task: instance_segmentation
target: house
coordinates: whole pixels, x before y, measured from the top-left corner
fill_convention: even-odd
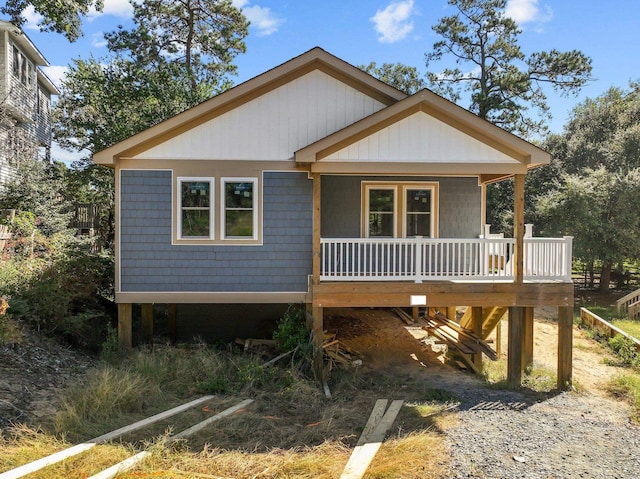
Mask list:
[[[153,324],[151,303],[168,304],[172,327],[185,328],[199,313],[201,325],[214,320],[205,316],[206,305],[241,308],[241,314],[225,318],[227,327],[248,320],[271,305],[306,302],[317,337],[321,337],[325,307],[413,307],[436,306],[455,315],[455,306],[470,306],[472,326],[480,329],[490,307],[509,309],[509,379],[519,383],[524,366],[532,360],[533,306],[557,306],[559,319],[559,385],[566,385],[571,379],[571,338],[573,287],[571,280],[571,238],[524,238],[524,177],[529,169],[550,162],[547,153],[425,89],[410,97],[317,47],[287,62],[174,117],[96,154],[93,161],[116,169],[116,300],[119,310],[120,345],[131,346],[131,305],[141,304],[143,327],[149,336]],[[484,238],[486,184],[515,177],[514,238]]]
[[[0,187],[11,179],[15,173],[16,164],[21,161],[39,158],[50,159],[51,137],[51,122],[50,115],[52,95],[59,95],[58,90],[39,67],[48,66],[48,62],[24,32],[9,22],[0,21]]]

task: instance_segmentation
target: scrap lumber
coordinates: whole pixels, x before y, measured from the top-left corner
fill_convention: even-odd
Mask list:
[[[253,399],[247,399],[243,401],[183,431],[169,438],[170,442],[192,435],[201,430],[212,423],[230,415],[238,411],[252,403]],[[124,460],[117,464],[90,477],[89,479],[113,479],[118,475],[131,469],[145,458],[151,454],[149,451],[143,451]]]
[[[433,336],[444,342],[450,347],[456,349],[464,354],[476,354],[483,353],[492,360],[498,360],[497,354],[491,347],[488,342],[480,338],[472,331],[463,327],[458,323],[437,312],[424,318],[426,323],[423,328]]]
[[[410,325],[414,324],[415,321],[414,321],[413,317],[401,309],[396,307],[397,308],[393,308],[390,310],[394,313],[407,324]]]
[[[16,479],[32,473],[50,465],[52,465],[79,454],[94,447],[99,444],[107,442],[156,422],[167,418],[208,401],[216,396],[208,395],[181,405],[136,422],[90,440],[55,453],[40,459],[0,474],[0,479]]]
[[[335,334],[325,334],[322,347],[325,355],[329,360],[332,363],[343,366],[351,365],[353,364],[355,352],[350,349],[336,338]]]
[[[359,479],[363,477],[367,469],[378,451],[385,436],[398,414],[403,404],[403,400],[393,400],[385,414],[384,411],[388,402],[385,398],[376,402],[366,426],[339,479]]]

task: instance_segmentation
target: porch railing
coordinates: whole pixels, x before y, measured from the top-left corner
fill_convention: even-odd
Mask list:
[[[320,281],[410,281],[421,282],[425,280],[498,280],[511,281],[515,280],[512,259],[515,246],[515,238],[448,239],[415,237],[411,238],[377,238],[321,239],[321,264]],[[524,280],[558,281],[571,282],[571,259],[572,237],[559,238],[525,238],[523,260]]]

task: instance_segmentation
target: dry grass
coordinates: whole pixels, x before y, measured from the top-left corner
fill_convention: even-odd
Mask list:
[[[525,371],[522,378],[522,387],[537,392],[549,392],[555,390],[557,386],[557,375],[555,371],[545,366],[534,361],[533,367]],[[485,361],[483,364],[483,374],[489,383],[494,386],[500,388],[513,389],[507,382],[507,359],[501,359],[497,361]]]
[[[410,376],[363,373],[356,371],[335,371],[331,381],[332,399],[327,399],[314,382],[286,363],[267,369],[261,367],[262,360],[235,353],[198,346],[184,349],[163,348],[137,352],[124,361],[113,365],[103,364],[66,393],[51,433],[24,431],[3,439],[0,461],[5,471],[71,445],[55,437],[65,437],[74,443],[99,435],[205,393],[217,393],[205,412],[196,410],[125,438],[124,446],[98,446],[78,457],[42,471],[36,476],[43,479],[62,477],[85,477],[107,467],[147,446],[140,439],[161,436],[151,448],[153,454],[126,477],[156,477],[309,478],[338,477],[366,423],[377,398],[402,399],[406,402],[366,477],[440,478],[442,438],[438,425],[444,411],[455,399],[443,391],[431,389],[423,380]],[[165,440],[168,427],[177,432],[245,398],[254,398],[254,403],[243,411],[215,423],[187,441],[168,445]]]

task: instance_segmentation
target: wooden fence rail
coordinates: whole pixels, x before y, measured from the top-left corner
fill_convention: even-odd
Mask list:
[[[580,317],[582,322],[599,331],[605,332],[611,339],[619,334],[632,341],[637,351],[640,351],[640,341],[632,336],[603,319],[585,308],[580,308]]]

